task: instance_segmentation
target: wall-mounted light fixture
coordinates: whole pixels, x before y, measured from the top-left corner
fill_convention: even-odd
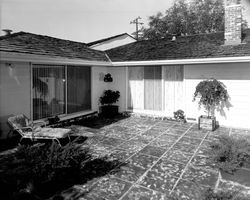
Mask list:
[[[112,82],[113,80],[113,79],[110,73],[107,73],[104,77],[104,82]]]

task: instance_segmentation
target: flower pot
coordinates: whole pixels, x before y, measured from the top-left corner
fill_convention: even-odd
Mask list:
[[[202,129],[207,130],[214,131],[216,127],[216,119],[217,118],[213,117],[204,116],[203,115],[199,117],[198,120],[198,129]]]
[[[100,106],[100,115],[106,118],[111,118],[115,117],[118,113],[118,106],[116,105],[103,105],[105,106]]]

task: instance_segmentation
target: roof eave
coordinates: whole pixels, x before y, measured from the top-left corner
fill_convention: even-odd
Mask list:
[[[240,57],[228,57],[210,58],[204,58],[186,59],[167,60],[159,60],[141,61],[128,61],[116,62],[112,62],[113,66],[140,66],[149,65],[147,66],[156,65],[175,65],[194,64],[204,64],[229,63],[250,62],[250,56],[244,56]]]
[[[8,52],[0,51],[0,61],[4,61],[21,62],[28,62],[40,64],[40,63],[45,64],[63,64],[82,65],[101,66],[112,66],[112,63],[108,61],[96,61],[88,60],[77,58],[70,58],[55,56],[37,55],[33,54],[21,53]]]

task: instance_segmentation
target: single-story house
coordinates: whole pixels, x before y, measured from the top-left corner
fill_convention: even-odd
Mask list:
[[[165,116],[173,116],[173,112],[179,109],[183,109],[188,120],[196,120],[203,111],[198,109],[198,103],[192,101],[196,85],[204,79],[213,77],[223,82],[227,87],[230,97],[230,103],[224,113],[215,113],[221,125],[244,128],[250,128],[250,36],[249,31],[241,33],[241,5],[230,0],[226,6],[226,15],[225,32],[178,37],[174,40],[167,39],[139,41],[124,45],[104,51],[91,49],[87,44],[22,32],[0,37],[0,138],[5,138],[8,130],[6,122],[9,115],[22,113],[34,120],[43,119],[56,115],[61,116],[84,114],[93,111],[98,111],[98,100],[105,89],[120,90],[121,96],[118,103],[120,112],[130,110],[134,112]],[[104,82],[103,78],[109,72],[113,78],[113,82]]]

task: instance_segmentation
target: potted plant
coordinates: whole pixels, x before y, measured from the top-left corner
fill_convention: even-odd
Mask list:
[[[199,117],[198,122],[198,126],[200,130],[202,128],[205,129],[214,131],[216,127],[216,119],[214,115],[214,112],[216,108],[218,109],[222,107],[223,107],[228,100],[229,96],[225,85],[221,82],[217,80],[212,78],[213,79],[209,79],[201,81],[196,87],[193,100],[194,102],[197,98],[198,99],[199,109],[202,105],[203,106],[207,114],[206,116],[203,115]]]
[[[105,90],[103,94],[100,98],[99,101],[101,105],[100,110],[101,115],[108,118],[111,118],[118,114],[118,106],[113,104],[117,102],[120,96],[120,92],[119,91]]]

